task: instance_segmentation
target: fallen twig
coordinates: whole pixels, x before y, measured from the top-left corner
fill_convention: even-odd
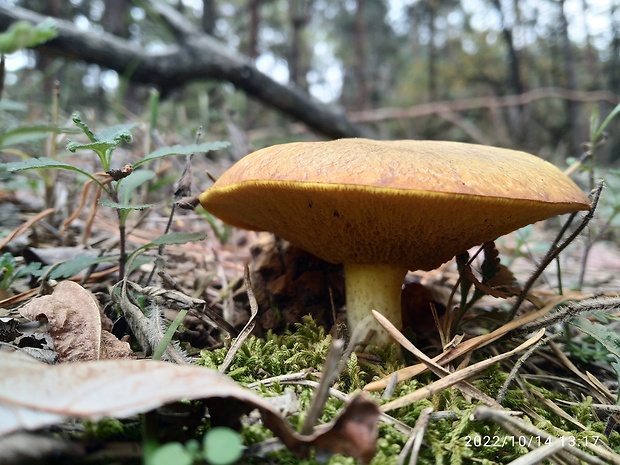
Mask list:
[[[221,373],[225,373],[232,362],[232,361],[244,342],[249,337],[255,326],[258,315],[258,305],[252,290],[252,287],[250,279],[250,275],[248,266],[246,266],[244,272],[244,282],[250,305],[250,316],[249,320],[241,331],[228,351],[222,364],[219,369]]]

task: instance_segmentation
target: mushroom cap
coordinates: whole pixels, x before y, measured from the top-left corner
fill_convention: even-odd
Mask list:
[[[271,146],[246,156],[227,171],[198,198],[204,208],[227,223],[246,229],[270,231],[323,259],[332,263],[389,264],[409,269],[432,270],[468,248],[490,241],[528,224],[560,214],[589,209],[590,203],[583,191],[555,166],[533,155],[513,150],[470,144],[440,141],[378,141],[363,139],[342,139],[328,142],[302,142]]]

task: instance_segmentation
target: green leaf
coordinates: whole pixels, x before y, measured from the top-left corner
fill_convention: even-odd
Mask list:
[[[163,157],[177,155],[190,155],[193,153],[202,153],[222,149],[227,147],[231,144],[226,141],[217,141],[213,142],[206,142],[198,144],[183,145],[177,145],[170,147],[163,147],[149,154],[142,160],[133,165],[136,167],[146,162]]]
[[[20,278],[26,276],[30,274],[35,275],[40,275],[39,271],[40,272],[42,265],[40,262],[32,262],[20,268],[19,268],[15,274],[15,279]]]
[[[8,100],[4,100],[0,101],[0,110],[5,111],[16,111],[25,112],[28,110],[28,106],[24,103],[11,100],[6,99]]]
[[[58,279],[67,278],[75,275],[93,265],[106,262],[118,262],[119,258],[114,256],[100,257],[91,257],[79,255],[71,259],[61,263],[53,269],[49,276],[52,279]]]
[[[115,147],[115,144],[112,143],[99,141],[85,144],[68,140],[67,144],[67,148],[70,152],[74,153],[78,150],[86,150],[90,149],[98,153],[103,153],[111,148]]]
[[[120,180],[118,184],[118,191],[120,198],[122,204],[129,204],[132,195],[136,188],[155,177],[155,172],[143,169],[141,170],[134,171],[128,176]]]
[[[207,235],[204,233],[170,233],[161,236],[156,239],[149,244],[152,245],[158,246],[163,245],[180,245],[185,244],[189,242],[194,242],[203,240]]]
[[[607,351],[615,357],[620,359],[620,336],[614,326],[611,326],[607,324],[594,323],[587,319],[582,317],[573,321],[572,323],[583,332],[589,335],[603,345]],[[604,318],[607,322],[611,316],[603,312],[593,312],[593,315],[598,318]]]
[[[5,165],[8,172],[16,172],[25,170],[50,168],[59,169],[65,169],[82,173],[90,177],[90,174],[72,165],[47,157],[43,157],[39,158],[32,158],[19,162],[12,162]]]
[[[592,110],[590,117],[590,133],[592,140],[590,141],[596,143],[597,139],[597,132],[599,127],[600,119],[599,107],[595,105]]]
[[[7,289],[11,281],[12,281],[13,273],[16,267],[16,262],[12,254],[7,252],[0,256],[0,277],[2,278],[0,281],[0,288]]]
[[[99,140],[95,135],[90,128],[81,118],[78,114],[73,114],[72,119],[74,123],[88,138],[91,142],[96,142]]]
[[[19,144],[37,141],[46,137],[51,133],[77,133],[77,129],[52,126],[31,126],[27,127],[19,128],[8,131],[0,135],[0,149]]]
[[[0,34],[0,54],[8,54],[26,48],[37,46],[50,40],[57,36],[56,23],[50,18],[47,19],[35,26],[25,20],[21,20],[13,23],[6,32]]]
[[[213,465],[226,465],[234,463],[241,458],[243,451],[243,447],[240,435],[232,429],[223,427],[216,427],[209,430],[205,435],[203,444],[204,450],[204,455],[207,461]]]
[[[132,138],[131,131],[137,127],[140,123],[129,123],[127,124],[121,124],[108,127],[103,129],[98,135],[99,140],[103,141],[112,142],[118,145],[123,142],[131,142]]]
[[[78,150],[89,149],[101,154],[114,149],[123,142],[132,142],[131,130],[140,124],[138,123],[115,125],[104,129],[98,134],[93,133],[86,123],[84,123],[78,115],[74,115],[73,120],[76,125],[89,139],[91,143],[80,143],[70,140],[67,142],[67,149],[73,153]]]
[[[612,110],[600,126],[596,130],[594,134],[594,141],[596,142],[603,134],[606,128],[611,122],[620,112],[620,104],[618,104]],[[597,117],[598,115],[598,107],[594,107],[597,111]],[[596,122],[598,123],[598,117]]]
[[[167,329],[163,337],[154,351],[152,355],[152,360],[161,360],[163,355],[180,325],[184,320],[188,312],[187,308],[180,311]]]
[[[141,204],[131,205],[123,203],[114,202],[110,200],[103,198],[99,198],[99,204],[103,206],[117,209],[122,210],[142,210],[150,208],[157,204]]]

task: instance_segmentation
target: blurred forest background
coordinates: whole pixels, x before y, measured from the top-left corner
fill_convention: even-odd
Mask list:
[[[457,140],[525,149],[563,166],[565,158],[579,156],[589,138],[590,116],[597,106],[603,118],[620,100],[620,0],[166,0],[0,0],[0,30],[18,18],[41,20],[35,13],[59,18],[59,36],[35,51],[24,51],[7,55],[4,100],[30,102],[26,121],[45,120],[42,102],[51,102],[54,81],[60,82],[62,111],[68,116],[77,110],[107,124],[145,116],[151,89],[158,89],[164,103],[158,126],[177,133],[178,141],[191,142],[194,130],[201,124],[211,136],[233,141],[233,159],[262,146],[291,140],[357,136]],[[599,154],[606,164],[614,164],[620,156],[617,122],[608,127],[609,140]],[[24,123],[5,114],[0,121],[5,127]]]

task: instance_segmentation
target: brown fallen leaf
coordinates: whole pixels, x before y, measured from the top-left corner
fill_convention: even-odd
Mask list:
[[[320,450],[332,451],[338,448],[342,454],[353,456],[365,463],[369,463],[376,453],[376,441],[378,434],[378,421],[380,413],[375,404],[369,401],[365,395],[358,395],[349,403],[347,407],[336,420],[329,434],[320,434],[314,442],[314,447]]]
[[[95,360],[106,358],[125,358],[132,357],[133,353],[127,343],[119,340],[110,333],[102,329],[101,314],[98,302],[93,294],[75,282],[69,281],[62,281],[55,288],[52,294],[35,298],[20,309],[20,314],[25,318],[35,321],[44,317],[48,320],[50,333],[60,362],[69,362]]]
[[[59,423],[73,417],[95,420],[104,417],[123,418],[151,410],[175,401],[201,399],[226,399],[244,403],[260,411],[265,425],[294,453],[304,457],[311,448],[318,448],[332,454],[346,454],[366,463],[375,455],[379,409],[364,393],[353,398],[333,424],[321,426],[314,435],[301,435],[295,432],[277,409],[267,400],[247,388],[242,387],[220,372],[202,367],[147,360],[110,360],[79,362],[52,366],[0,352],[0,424],[0,437],[21,429],[31,430]],[[226,410],[226,402],[213,403]]]

